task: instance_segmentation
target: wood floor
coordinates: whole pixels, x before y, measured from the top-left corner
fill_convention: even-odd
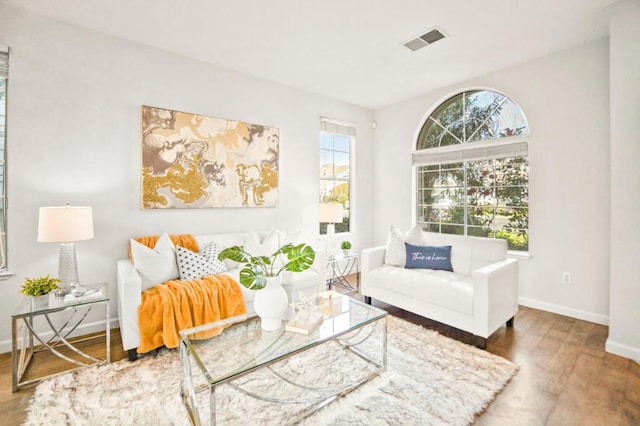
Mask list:
[[[490,406],[475,422],[479,425],[595,425],[599,426],[620,425],[640,425],[640,364],[605,352],[604,347],[607,334],[607,327],[528,308],[521,307],[516,319],[514,328],[501,328],[488,341],[488,351],[515,362],[520,368],[518,373]],[[25,420],[25,411],[34,389],[29,387],[12,394],[11,387],[11,354],[0,354],[0,425],[19,425]],[[450,337],[466,342],[471,342],[470,335],[387,305],[379,304],[374,299],[374,304],[387,310],[394,315],[436,330]],[[112,359],[116,361],[126,359],[126,353],[122,350],[119,329],[112,331]],[[58,369],[62,361],[45,359],[41,364],[46,369],[32,373],[48,372]],[[104,351],[103,342],[86,342],[87,349],[101,356]]]

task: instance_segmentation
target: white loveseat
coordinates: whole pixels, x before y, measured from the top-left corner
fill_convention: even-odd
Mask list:
[[[142,279],[132,261],[127,259],[117,261],[117,299],[119,322],[123,347],[129,354],[129,360],[137,359],[136,349],[140,342],[138,323],[138,307],[141,303]],[[300,292],[308,297],[325,289],[325,279],[326,257],[323,252],[317,250],[314,263],[309,270],[298,273],[285,272],[281,275],[283,284],[293,284],[291,293],[296,300]],[[204,235],[195,235],[200,250],[214,240],[219,251],[234,245],[245,246],[249,237],[249,232],[245,233],[216,234]],[[272,247],[263,246],[260,250],[267,250],[263,253],[249,252],[253,255],[265,255],[273,253],[282,245],[289,242],[297,245],[301,242],[287,237],[285,232],[277,230],[278,238]],[[240,284],[247,309],[247,315],[255,314],[253,303],[256,291],[247,289]],[[229,270],[223,273],[229,275],[239,282],[239,273],[242,265],[226,259],[225,264]],[[260,237],[264,237],[272,231],[259,231]]]
[[[475,346],[486,348],[486,339],[504,324],[513,326],[513,319],[518,309],[518,264],[516,259],[507,258],[507,244],[505,240],[432,233],[419,231],[422,240],[410,243],[426,246],[451,246],[451,263],[454,271],[422,269],[407,269],[403,266],[392,266],[384,263],[387,245],[363,250],[361,254],[361,292],[368,304],[372,298],[468,332],[473,334]]]

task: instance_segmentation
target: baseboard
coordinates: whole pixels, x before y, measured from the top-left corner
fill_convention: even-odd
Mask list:
[[[636,348],[625,345],[612,341],[608,338],[605,345],[605,350],[610,353],[617,355],[634,360],[640,364],[640,348]]]
[[[72,337],[104,331],[104,320],[79,325],[72,335]],[[7,340],[0,341],[0,354],[6,353],[10,353],[12,350],[12,344],[11,339]],[[119,327],[119,322],[117,318],[111,318],[109,322],[110,322],[110,329],[117,328]],[[49,331],[41,335],[42,339],[47,339],[53,336],[53,332]],[[40,342],[36,342],[36,344]]]
[[[519,304],[525,306],[574,318],[607,326],[609,325],[609,317],[605,315],[590,312],[553,304],[533,299],[520,297],[519,300]]]

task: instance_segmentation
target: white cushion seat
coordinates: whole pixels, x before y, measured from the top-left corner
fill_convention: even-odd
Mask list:
[[[473,312],[473,285],[471,277],[447,271],[437,271],[426,269],[406,269],[388,265],[384,265],[372,271],[368,278],[369,284],[426,302],[433,303],[446,308],[469,315]]]

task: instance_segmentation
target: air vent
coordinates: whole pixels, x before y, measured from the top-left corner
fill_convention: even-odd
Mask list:
[[[416,38],[404,43],[404,46],[408,48],[413,51],[415,51],[421,48],[445,38],[444,33],[440,30],[435,28]]]

